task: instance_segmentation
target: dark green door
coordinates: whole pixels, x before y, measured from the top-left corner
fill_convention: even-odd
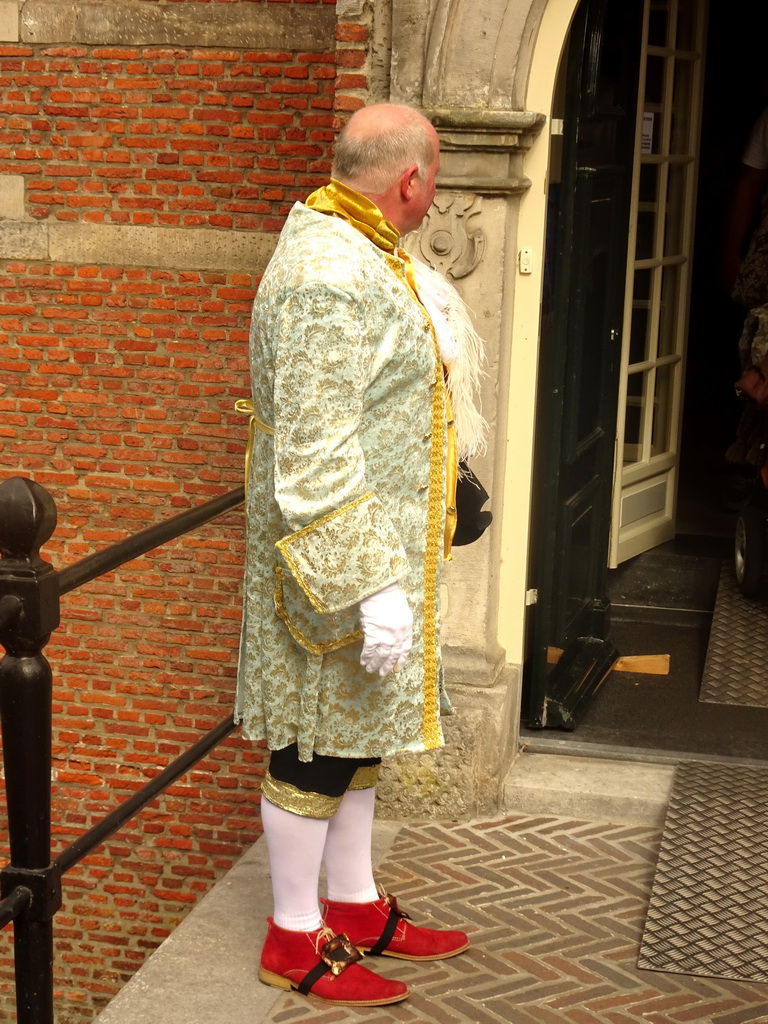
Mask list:
[[[538,395],[530,588],[538,594],[530,620],[525,702],[528,726],[573,728],[618,655],[609,637],[609,604],[606,594],[611,498],[632,163],[641,26],[642,0],[581,0],[569,37],[564,96],[562,152],[553,151],[553,181],[550,192]]]

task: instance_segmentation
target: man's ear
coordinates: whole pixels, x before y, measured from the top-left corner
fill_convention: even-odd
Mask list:
[[[412,165],[405,170],[401,176],[400,187],[402,198],[409,201],[412,196],[415,185],[415,179],[418,178],[418,165]]]

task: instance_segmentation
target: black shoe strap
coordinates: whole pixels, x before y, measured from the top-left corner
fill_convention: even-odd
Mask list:
[[[390,912],[382,932],[377,942],[369,951],[368,955],[379,955],[387,948],[395,933],[398,923],[405,916],[390,905]]]
[[[303,995],[307,995],[312,987],[323,975],[329,971],[329,967],[327,963],[322,960],[320,960],[315,967],[310,970],[304,977],[297,987],[297,991]]]

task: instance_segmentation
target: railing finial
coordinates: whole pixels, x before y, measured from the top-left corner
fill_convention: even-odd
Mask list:
[[[55,502],[45,488],[33,481],[23,477],[12,477],[0,484],[0,553],[3,557],[33,563],[38,560],[40,547],[53,535],[57,519]]]

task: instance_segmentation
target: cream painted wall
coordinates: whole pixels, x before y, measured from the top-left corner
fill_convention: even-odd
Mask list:
[[[498,637],[510,664],[522,664],[524,657],[524,637],[530,515],[540,312],[543,278],[543,267],[552,101],[558,65],[578,0],[549,0],[543,14],[534,48],[524,109],[547,114],[547,124],[525,155],[524,172],[533,184],[520,200],[518,223],[515,227],[517,248],[528,247],[533,250],[533,271],[529,274],[516,273],[511,324],[505,325],[512,340],[509,373],[510,386],[506,418],[506,441],[503,506],[501,549]]]

